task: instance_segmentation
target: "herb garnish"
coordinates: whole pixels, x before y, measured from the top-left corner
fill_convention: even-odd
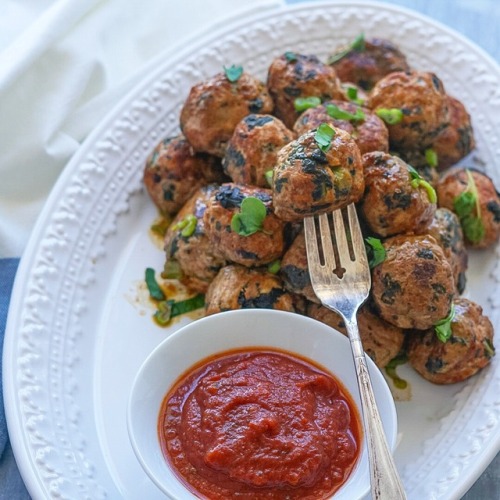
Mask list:
[[[281,267],[281,262],[280,260],[276,260],[268,264],[267,269],[269,273],[273,274],[277,274],[279,271]]]
[[[154,269],[150,268],[146,268],[145,273],[145,281],[150,295],[152,299],[161,301],[165,300],[165,296],[156,279]]]
[[[299,97],[294,100],[294,107],[296,111],[301,112],[306,110],[310,108],[315,108],[321,104],[321,98],[314,96],[307,97]]]
[[[487,338],[486,337],[483,341],[484,348],[485,352],[485,354],[488,358],[492,358],[495,354],[495,349],[493,344],[491,340]]]
[[[434,325],[434,329],[437,337],[441,342],[445,343],[452,335],[451,324],[455,316],[455,305],[452,303],[449,314],[446,317],[439,321]]]
[[[395,125],[402,121],[403,117],[403,111],[398,108],[380,108],[375,110],[375,114],[380,118],[386,123],[390,125]]]
[[[197,220],[196,216],[192,214],[188,214],[188,215],[174,225],[172,226],[172,230],[181,230],[181,234],[183,237],[187,237],[191,236],[195,232],[197,224]]]
[[[326,123],[322,123],[316,131],[314,138],[317,144],[322,151],[326,153],[330,149],[331,145],[331,141],[335,134],[335,130],[331,126]]]
[[[332,64],[342,59],[346,56],[353,51],[359,52],[363,52],[365,49],[365,42],[364,33],[362,33],[355,38],[355,39],[346,49],[334,54],[327,59],[327,64]]]
[[[332,104],[327,104],[326,107],[327,114],[331,117],[335,119],[350,121],[364,121],[365,117],[365,114],[359,107],[354,114],[341,109],[337,106]]]
[[[468,183],[466,189],[461,194],[454,198],[453,203],[454,209],[460,220],[464,232],[467,239],[473,243],[478,243],[484,238],[485,230],[484,224],[481,218],[481,211],[477,189],[474,179],[470,171],[467,168],[465,171],[468,177]]]
[[[427,163],[430,167],[435,168],[438,166],[438,156],[435,150],[431,148],[429,148],[425,150],[425,158]]]
[[[437,203],[437,197],[436,192],[432,185],[427,181],[421,177],[417,170],[413,166],[408,165],[409,172],[411,181],[410,182],[411,186],[415,189],[419,187],[423,187],[427,192],[428,198],[431,203]]]
[[[404,364],[408,361],[406,354],[400,353],[394,358],[385,366],[385,370],[388,376],[392,379],[394,384],[396,388],[401,389],[405,389],[408,385],[406,380],[400,378],[397,374],[396,370],[397,366]]]
[[[240,65],[237,66],[233,64],[229,67],[223,66],[225,74],[228,80],[233,83],[237,81],[241,76],[243,72],[243,67]]]
[[[241,202],[240,212],[234,214],[231,220],[231,229],[238,234],[242,236],[250,236],[258,231],[262,230],[264,220],[267,214],[267,210],[263,202],[259,199],[255,197],[247,197]]]
[[[298,57],[296,53],[292,51],[286,51],[284,54],[284,55],[288,62],[292,62],[297,61]]]
[[[166,260],[164,265],[164,269],[161,274],[162,278],[167,279],[178,279],[182,278],[183,274],[182,269],[178,261],[170,258]]]
[[[153,316],[154,320],[158,325],[163,327],[168,325],[172,318],[204,307],[205,302],[203,294],[199,294],[183,301],[176,301],[172,299],[159,302],[157,310]]]
[[[371,269],[372,269],[384,261],[386,257],[386,251],[380,239],[372,237],[365,238],[367,254],[369,261],[369,265]]]
[[[274,170],[272,169],[268,170],[267,170],[264,175],[267,182],[270,187],[273,187],[273,180]]]
[[[346,90],[346,94],[349,100],[359,105],[360,105],[364,104],[364,100],[358,97],[358,90],[356,87],[349,86]]]

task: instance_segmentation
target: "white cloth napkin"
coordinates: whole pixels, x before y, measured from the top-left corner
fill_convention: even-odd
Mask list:
[[[40,210],[59,174],[86,136],[105,115],[141,78],[154,58],[165,51],[174,50],[195,34],[209,30],[211,25],[261,9],[282,5],[283,0],[9,0],[2,0],[0,21],[0,258],[21,255]]]

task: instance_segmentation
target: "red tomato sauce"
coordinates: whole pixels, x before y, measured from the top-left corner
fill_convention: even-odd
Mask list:
[[[165,398],[160,411],[158,430],[163,453],[180,480],[197,496],[214,500],[236,497],[242,499],[327,499],[346,481],[358,458],[361,438],[360,417],[349,394],[332,375],[307,361],[283,352],[267,350],[247,350],[227,353],[198,365],[179,380]]]

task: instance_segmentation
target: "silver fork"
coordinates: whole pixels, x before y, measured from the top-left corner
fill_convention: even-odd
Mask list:
[[[361,399],[364,427],[367,443],[370,468],[372,499],[393,500],[406,499],[405,493],[386,440],[381,420],[374,396],[368,368],[359,333],[356,316],[358,310],[368,297],[371,283],[370,271],[362,234],[354,204],[347,206],[348,232],[345,226],[341,210],[333,211],[333,227],[330,226],[327,214],[318,216],[319,232],[322,247],[318,247],[318,239],[314,217],[309,217],[304,220],[304,226],[309,272],[314,292],[324,306],[338,313],[344,321],[349,338],[353,355]],[[352,244],[349,249],[349,238]]]

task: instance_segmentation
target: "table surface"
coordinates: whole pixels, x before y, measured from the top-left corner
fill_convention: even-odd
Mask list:
[[[500,31],[498,27],[500,23],[500,1],[494,0],[384,0],[387,3],[409,8],[424,14],[461,33],[474,42],[498,62],[500,61]],[[16,468],[11,449],[8,445],[0,461],[0,500],[13,499],[17,500],[30,499],[23,485]],[[463,498],[463,500],[500,499],[500,453],[483,474]],[[12,279],[16,263],[10,259],[9,262],[3,261],[1,279]],[[10,286],[0,281],[0,297],[4,302]],[[285,0],[290,4],[307,1],[309,0]],[[0,332],[4,327],[3,322],[5,318],[0,316]],[[3,271],[9,268],[9,273]]]

